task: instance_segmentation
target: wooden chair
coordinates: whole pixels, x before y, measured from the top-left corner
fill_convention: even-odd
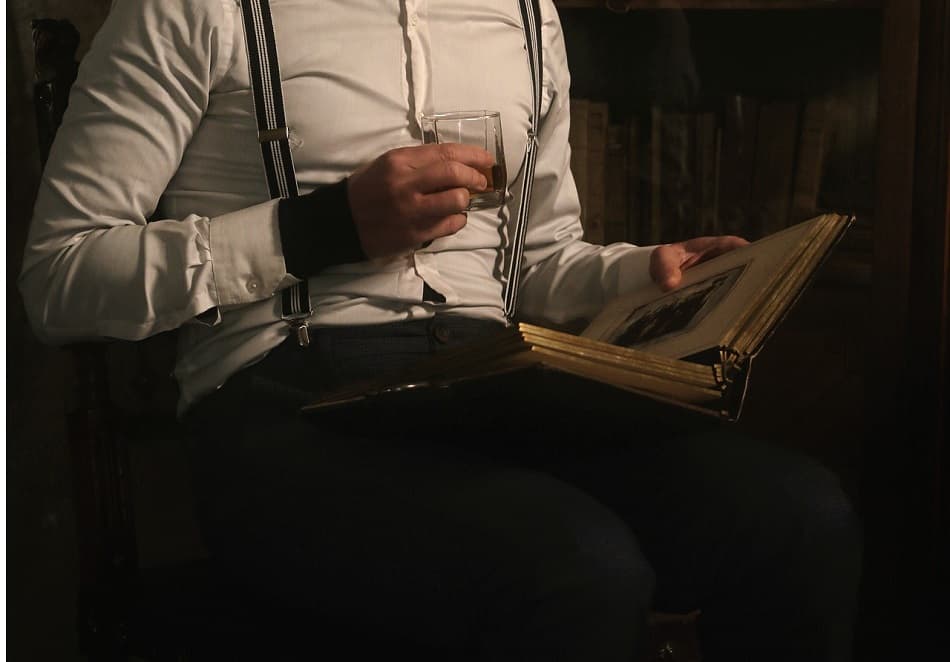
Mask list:
[[[71,345],[73,395],[67,407],[67,433],[73,473],[80,560],[78,623],[81,653],[95,661],[123,660],[133,657],[150,660],[296,660],[295,650],[313,650],[314,643],[336,653],[327,659],[372,659],[408,655],[414,660],[445,659],[436,652],[367,635],[357,624],[326,623],[326,617],[283,607],[253,594],[218,569],[209,557],[143,569],[138,560],[128,445],[147,437],[174,438],[176,434],[174,413],[175,387],[169,375],[174,351],[171,333],[140,343],[104,342]],[[40,19],[33,21],[35,72],[34,98],[42,163],[46,159],[68,102],[68,94],[78,69],[75,57],[80,35],[68,21]],[[696,662],[700,659],[696,642],[695,615],[652,615],[650,653],[644,661]]]

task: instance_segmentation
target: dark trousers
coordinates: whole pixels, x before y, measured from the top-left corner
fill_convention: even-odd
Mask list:
[[[492,397],[426,401],[326,418],[302,417],[296,407],[313,392],[346,381],[395,370],[449,345],[486,333],[492,325],[456,317],[392,325],[318,331],[309,350],[286,343],[202,402],[187,416],[202,526],[210,550],[253,587],[337,620],[447,651],[467,650],[484,660],[630,660],[643,639],[647,611],[700,611],[701,644],[705,660],[824,661],[849,659],[861,554],[859,525],[835,477],[813,461],[762,442],[740,439],[720,424],[681,427],[642,418],[632,410],[562,397],[529,401],[522,410]]]

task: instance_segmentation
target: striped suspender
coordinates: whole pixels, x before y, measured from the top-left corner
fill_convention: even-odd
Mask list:
[[[270,193],[273,198],[297,197],[298,193],[296,177],[289,142],[289,135],[284,110],[280,72],[271,14],[268,0],[242,0],[247,53],[258,128],[258,138],[264,157],[265,170]]]
[[[297,197],[298,187],[289,142],[289,133],[284,111],[280,73],[273,24],[268,0],[241,0],[250,78],[258,127],[258,137],[271,198]],[[538,0],[519,0],[522,16],[532,84],[533,104],[529,137],[526,148],[520,203],[513,235],[509,240],[509,252],[504,296],[505,316],[511,322],[515,310],[537,152],[537,128],[540,115],[542,62],[540,41],[541,27]],[[282,292],[282,317],[295,331],[302,346],[310,344],[306,323],[312,312],[306,279]]]
[[[513,239],[509,239],[509,249],[507,276],[504,291],[505,316],[509,323],[513,320],[517,302],[523,255],[538,148],[537,130],[540,119],[542,74],[541,25],[540,11],[538,0],[520,0],[523,23],[530,69],[533,99],[532,115],[530,119],[530,131],[526,147],[520,204]]]
[[[272,18],[268,0],[241,0],[248,63],[260,144],[269,191],[272,198],[289,198],[298,196],[298,188],[289,141],[289,133],[284,111],[280,73]],[[313,312],[310,302],[307,279],[282,290],[282,318],[296,332],[299,344],[304,347],[310,344],[307,321]]]

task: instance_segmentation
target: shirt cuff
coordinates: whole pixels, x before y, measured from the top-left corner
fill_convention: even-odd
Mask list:
[[[629,251],[624,254],[619,266],[616,296],[621,296],[632,292],[653,283],[650,272],[651,255],[656,246],[650,245],[646,246],[631,246]]]
[[[227,306],[245,304],[273,296],[278,290],[295,282],[287,271],[281,251],[277,219],[277,200],[271,200],[264,203],[212,218],[209,224],[209,241],[215,287],[219,305]]]
[[[351,213],[347,191],[348,180],[344,179],[337,183],[317,189],[307,195],[279,200],[278,217],[280,241],[287,270],[301,280],[315,274],[330,266],[365,261],[367,257],[364,252]]]

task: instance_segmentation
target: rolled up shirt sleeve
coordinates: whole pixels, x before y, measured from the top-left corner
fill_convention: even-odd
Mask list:
[[[653,247],[619,243],[606,246],[595,245],[582,241],[581,211],[574,179],[570,169],[569,122],[569,96],[570,82],[563,36],[556,12],[549,2],[543,2],[544,77],[546,94],[551,101],[541,123],[538,135],[539,148],[525,249],[518,313],[520,317],[559,323],[591,318],[611,299],[649,283],[649,260]]]
[[[281,250],[276,200],[212,218],[196,214],[148,222],[208,106],[209,94],[231,60],[234,7],[226,9],[224,0],[172,3],[161,0],[117,0],[81,65],[68,108],[40,184],[19,281],[27,313],[38,336],[51,343],[98,337],[139,339],[177,327],[197,317],[215,320],[217,307],[245,304],[265,298],[296,281],[287,271]]]

